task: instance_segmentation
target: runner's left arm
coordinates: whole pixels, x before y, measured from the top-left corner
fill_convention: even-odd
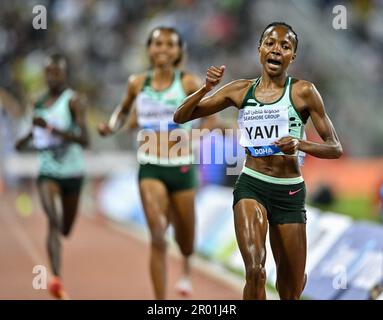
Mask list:
[[[297,146],[298,150],[302,151],[318,158],[337,159],[343,154],[343,150],[335,129],[330,119],[325,110],[322,98],[320,94],[312,83],[308,82],[304,82],[299,93],[303,100],[306,106],[313,124],[324,143],[318,143],[306,140],[299,140]],[[283,152],[284,142],[277,143],[276,144]],[[293,143],[287,139],[285,143]]]

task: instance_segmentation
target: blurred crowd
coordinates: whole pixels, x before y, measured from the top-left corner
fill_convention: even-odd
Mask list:
[[[291,24],[298,34],[299,44],[297,61],[292,67],[291,74],[313,82],[322,94],[325,104],[339,134],[347,154],[353,156],[374,156],[383,154],[383,131],[380,87],[383,81],[383,2],[378,0],[356,0],[344,2],[347,9],[347,30],[332,29],[333,7],[340,2],[329,0],[293,0],[289,1],[245,0],[175,0],[171,1],[159,0],[138,1],[134,0],[44,0],[34,1],[14,0],[0,2],[0,85],[20,99],[25,106],[44,91],[44,81],[41,67],[46,53],[52,49],[62,51],[69,59],[71,84],[88,97],[91,118],[96,118],[111,112],[122,97],[129,74],[147,69],[149,65],[146,54],[146,39],[150,30],[157,25],[174,25],[185,39],[187,55],[184,66],[203,78],[206,68],[212,64],[227,65],[226,82],[239,78],[253,78],[260,73],[257,50],[259,38],[265,26],[272,21],[281,20]],[[47,30],[36,30],[32,28],[33,5],[44,5],[47,9]],[[91,147],[97,149],[103,148],[97,141]],[[223,116],[231,119],[235,114],[229,112]]]

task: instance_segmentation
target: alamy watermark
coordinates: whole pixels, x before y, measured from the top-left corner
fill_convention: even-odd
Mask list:
[[[32,287],[36,290],[43,290],[47,289],[47,269],[45,266],[41,265],[35,265],[33,268],[32,273],[37,275],[33,277],[32,283]]]
[[[35,30],[42,30],[40,29],[47,30],[47,8],[43,5],[35,5],[32,10],[32,13],[35,15],[32,21],[32,25]],[[332,27],[337,30],[343,29],[347,29],[347,8],[343,5],[334,5],[332,12],[335,16],[333,18],[332,23]]]
[[[33,7],[32,12],[33,14],[37,14],[34,17],[32,21],[32,25],[35,30],[39,30],[41,29],[46,30],[47,28],[47,10],[45,6],[43,5],[37,5]]]
[[[335,7],[334,5],[332,12],[335,16],[333,18],[332,22],[332,26],[335,30],[346,29],[347,29],[347,8],[343,5],[336,5]]]
[[[338,265],[334,267],[334,270],[335,276],[333,277],[332,286],[335,290],[343,290],[347,289],[347,270],[346,266],[342,265]]]
[[[151,157],[138,157],[139,164],[148,164],[146,163],[165,165],[182,165],[181,160],[190,155],[190,164],[223,164],[227,165],[226,172],[227,175],[238,175],[242,169],[244,156],[243,148],[238,141],[240,133],[240,129],[215,129],[211,130],[207,129],[194,129],[188,130],[181,128],[174,129],[170,131],[166,131],[167,123],[161,124],[159,130],[167,134],[157,134],[158,130],[148,129],[143,129],[138,132],[137,139],[139,146],[137,152],[138,155],[146,154],[157,155],[155,160]],[[160,129],[162,125],[164,130]]]

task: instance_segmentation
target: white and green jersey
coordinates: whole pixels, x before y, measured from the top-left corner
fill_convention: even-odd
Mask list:
[[[65,178],[78,177],[84,175],[85,167],[81,146],[76,143],[64,141],[59,137],[50,133],[47,129],[35,126],[33,128],[33,143],[35,148],[39,150],[39,174],[60,178]],[[36,103],[33,116],[42,118],[50,125],[58,130],[75,132],[79,129],[73,120],[69,104],[73,96],[74,92],[70,89],[66,89],[49,108],[43,105],[45,98]]]
[[[152,72],[148,72],[148,73],[141,91],[138,95],[136,100],[137,102],[137,120],[140,127],[144,129],[151,129],[155,131],[169,131],[176,128],[181,128],[190,129],[191,125],[190,123],[182,125],[178,124],[173,121],[173,117],[176,110],[186,97],[186,94],[183,88],[181,78],[181,72],[177,69],[174,73],[174,79],[171,85],[166,89],[158,91],[152,88],[151,84],[152,76]]]
[[[272,143],[285,136],[289,136],[301,139],[304,137],[304,132],[305,122],[295,108],[291,98],[291,77],[287,77],[282,96],[277,100],[271,103],[265,103],[258,101],[254,94],[257,86],[260,82],[261,78],[257,78],[250,87],[245,96],[238,114],[238,123],[240,130],[240,145],[246,148],[247,153],[255,157],[261,157],[273,155],[283,155],[283,153]],[[304,154],[299,153],[300,156]]]

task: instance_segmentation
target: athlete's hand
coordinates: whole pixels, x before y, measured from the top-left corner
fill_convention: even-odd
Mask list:
[[[33,125],[43,128],[46,128],[47,127],[47,123],[43,118],[39,117],[35,117],[34,119],[33,117]]]
[[[298,149],[299,145],[299,140],[295,138],[288,136],[287,137],[283,137],[275,142],[273,143],[284,153],[290,155],[292,155],[296,153]]]
[[[216,86],[217,86],[223,77],[224,73],[226,67],[223,65],[220,67],[212,66],[208,68],[206,75],[206,79],[205,86],[207,91],[213,90],[212,89]]]
[[[103,136],[108,136],[112,134],[113,134],[113,132],[107,123],[101,122],[103,123],[99,123],[97,129],[100,135]]]

